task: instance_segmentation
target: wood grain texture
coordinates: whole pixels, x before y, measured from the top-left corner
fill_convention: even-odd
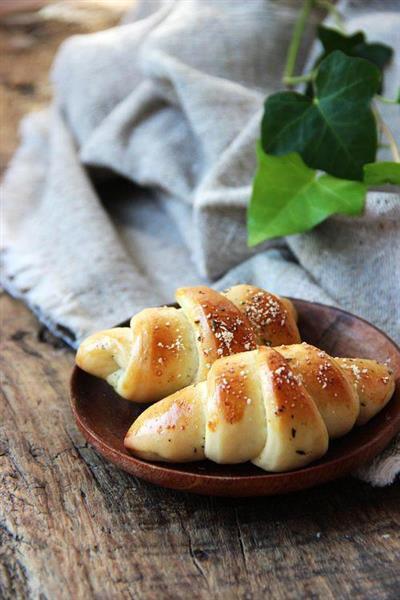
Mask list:
[[[2,371],[0,471],[0,598],[76,599],[85,598],[275,598],[279,599],[398,598],[400,550],[400,485],[377,490],[350,478],[312,490],[286,496],[242,500],[200,497],[157,488],[127,475],[102,459],[84,441],[75,426],[68,402],[68,380],[73,361],[73,354],[57,344],[49,344],[49,336],[24,307],[4,294],[1,299],[2,340],[1,361]]]
[[[0,175],[5,169],[18,144],[18,132],[20,119],[30,112],[40,110],[50,102],[52,91],[48,75],[54,56],[60,45],[66,38],[74,34],[84,34],[114,26],[120,18],[120,12],[112,2],[107,4],[96,0],[53,0],[0,0],[0,105],[1,125],[0,148]],[[37,10],[49,3],[60,6],[59,14],[64,7],[63,17],[56,18],[53,11],[53,17],[45,17]],[[119,1],[120,6],[130,0]]]

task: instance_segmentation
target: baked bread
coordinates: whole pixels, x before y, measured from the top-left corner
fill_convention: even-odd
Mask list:
[[[176,299],[182,308],[164,307],[145,309],[132,318],[130,326],[111,329],[94,334],[80,344],[76,359],[77,365],[84,370],[108,381],[122,397],[135,402],[145,402],[156,401],[188,385],[205,379],[212,364],[220,357],[254,349],[260,344],[275,345],[296,343],[300,341],[296,320],[296,311],[290,301],[250,285],[237,285],[222,294],[204,286],[177,289]]]
[[[239,463],[250,461],[264,470],[278,472],[300,468],[323,456],[327,452],[329,438],[343,436],[357,424],[364,424],[385,406],[394,392],[394,377],[385,366],[371,360],[333,358],[317,348],[304,343],[274,348],[260,347],[256,350],[219,359],[213,364],[206,381],[186,388],[146,409],[131,426],[125,438],[125,446],[137,456],[149,460],[181,462],[209,459],[218,463]]]

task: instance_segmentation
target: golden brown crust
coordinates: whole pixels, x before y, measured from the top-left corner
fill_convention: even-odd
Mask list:
[[[353,387],[349,382],[346,375],[336,361],[325,352],[303,342],[302,344],[280,346],[276,348],[289,362],[291,368],[300,379],[312,397],[322,415],[328,430],[329,436],[333,438],[346,434],[353,427],[359,413],[359,399]]]
[[[209,368],[219,358],[256,348],[256,337],[249,321],[236,306],[221,294],[205,286],[198,286],[189,288],[179,288],[176,293],[176,299],[193,325],[200,355],[197,381],[201,381],[207,376]]]
[[[209,415],[208,427],[215,431],[218,417],[228,424],[237,423],[243,419],[246,407],[250,402],[250,392],[248,387],[250,371],[248,367],[246,355],[242,355],[243,360],[219,360],[214,364],[211,377],[213,386],[213,402],[218,412],[218,416]]]
[[[360,406],[360,411],[357,420],[357,425],[363,425],[382,409],[390,399],[394,392],[395,382],[393,374],[387,366],[380,364],[375,361],[366,359],[336,358],[336,361],[354,387],[355,391],[359,398]]]
[[[258,344],[270,346],[275,346],[283,344],[291,344],[300,342],[300,335],[296,324],[297,314],[290,300],[281,298],[257,287],[248,285],[237,285],[225,292],[226,297],[230,299],[249,320],[257,336],[257,340]]]
[[[200,460],[204,458],[204,422],[203,403],[200,399],[199,393],[193,385],[188,387],[151,406],[139,416],[127,433],[124,442],[126,448],[143,458],[150,460],[165,460],[177,462],[192,460]]]
[[[205,447],[206,455],[217,462],[228,463],[244,462],[260,452],[265,443],[266,430],[264,426],[265,416],[259,379],[257,375],[257,363],[256,358],[257,350],[238,354],[218,360],[214,363],[207,379]],[[261,427],[254,426],[261,423]]]
[[[307,421],[316,411],[309,401],[309,397],[305,388],[302,384],[301,379],[293,371],[283,356],[277,351],[262,346],[259,350],[259,363],[262,369],[266,364],[271,375],[272,391],[275,397],[275,407],[274,414],[285,427],[294,420]]]
[[[197,352],[193,339],[192,330],[183,313],[172,307],[146,309],[131,319],[132,343],[129,361],[120,378],[117,382],[117,390],[123,397],[141,402],[148,402],[160,397],[166,396],[191,383],[196,375],[197,367]]]
[[[230,291],[237,304],[224,295],[205,286],[177,289],[176,297],[182,308],[165,307],[145,309],[132,318],[130,328],[117,328],[96,334],[81,344],[77,356],[77,362],[81,368],[97,376],[105,378],[123,398],[137,402],[153,402],[195,382],[204,381],[212,365],[218,358],[255,349],[261,325],[263,305],[271,313],[272,295],[250,286],[235,286]],[[283,299],[277,299],[280,309],[279,318],[283,324],[283,336],[286,340],[290,323],[297,329],[291,309],[291,303],[287,304]],[[252,297],[260,294],[263,299],[258,309],[261,322],[254,318],[252,323],[245,312],[258,301]],[[278,315],[270,325],[272,339],[282,341],[278,335]],[[239,300],[246,296],[245,306],[241,306]]]
[[[221,408],[222,416],[226,422],[232,424],[239,421],[243,418],[244,413],[247,403],[247,397],[245,391],[245,385],[243,379],[237,373],[233,375],[229,374],[220,376],[216,381],[216,394],[218,403]]]
[[[303,385],[300,378],[294,373],[286,359],[274,349],[261,347],[258,352],[258,362],[260,370],[267,423],[267,436],[265,446],[260,454],[253,459],[254,463],[267,470],[274,471],[284,471],[303,466],[322,456],[327,450],[329,437],[323,420],[312,398]]]
[[[182,460],[196,460],[204,456],[219,463],[236,463],[250,460],[265,470],[284,471],[304,466],[322,456],[327,450],[329,438],[344,434],[357,423],[364,423],[385,405],[394,389],[394,377],[384,365],[362,359],[335,359],[307,343],[276,348],[260,347],[256,350],[221,358],[214,363],[205,382],[181,391],[145,411],[130,430],[128,447],[143,457],[156,456],[158,460],[173,460],[174,452],[161,435],[168,429],[172,445],[177,444],[175,454]],[[198,443],[200,432],[204,437],[204,452],[193,457],[193,445]],[[365,406],[359,415],[360,398]],[[193,406],[197,412],[192,415]]]

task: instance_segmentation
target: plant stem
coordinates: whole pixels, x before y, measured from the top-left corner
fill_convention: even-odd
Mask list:
[[[297,76],[293,76],[285,78],[285,81],[286,85],[291,86],[296,85],[299,83],[307,82],[312,81],[315,75],[315,71],[312,71],[308,73],[303,75]]]
[[[399,102],[399,100],[397,99],[393,99],[385,97],[381,95],[377,94],[375,97],[377,100],[383,103],[388,104],[398,104]]]
[[[385,122],[382,118],[376,106],[373,106],[373,111],[377,122],[382,132],[385,136],[389,143],[394,162],[400,163],[400,150],[393,135],[391,131]]]
[[[334,4],[328,0],[316,0],[318,6],[328,11],[333,17],[337,28],[340,32],[345,33],[345,28],[343,18],[340,12]]]
[[[303,6],[295,25],[291,41],[289,46],[286,63],[283,76],[283,83],[286,85],[291,86],[290,79],[292,78],[302,37],[309,16],[315,0],[304,0]]]

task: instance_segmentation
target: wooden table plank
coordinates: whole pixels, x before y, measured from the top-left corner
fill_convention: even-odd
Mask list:
[[[114,26],[119,21],[124,4],[127,7],[130,0],[119,0],[115,3],[111,2],[105,3],[100,0],[68,0],[68,7],[64,0],[5,0],[0,0],[0,104],[1,126],[0,149],[0,174],[4,171],[18,143],[18,132],[20,119],[29,112],[40,110],[51,101],[52,89],[48,74],[55,54],[61,43],[68,37],[74,34],[89,33]],[[44,17],[34,9],[52,3],[53,17]],[[131,6],[135,3],[131,0]]]
[[[400,485],[378,490],[350,478],[312,490],[286,496],[254,499],[230,499],[201,497],[157,488],[123,473],[97,455],[86,443],[76,428],[68,403],[68,381],[74,355],[58,343],[53,345],[43,339],[51,339],[24,306],[4,294],[1,298],[2,336],[1,366],[2,376],[0,456],[1,540],[0,594],[1,598],[188,598],[362,598],[398,598],[400,553]]]

